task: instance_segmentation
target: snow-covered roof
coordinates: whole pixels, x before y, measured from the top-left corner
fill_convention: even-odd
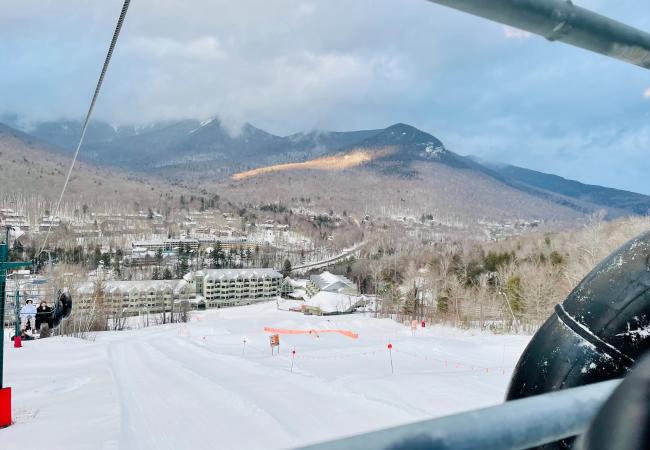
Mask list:
[[[336,275],[326,271],[318,275],[312,275],[309,280],[313,283],[322,291],[339,292],[344,289],[352,289],[356,291],[356,285],[352,281],[345,277],[340,275]]]
[[[205,269],[202,271],[207,279],[217,280],[218,279],[235,280],[239,278],[282,278],[281,274],[273,269],[267,268],[257,268],[253,269]]]
[[[291,286],[295,288],[306,288],[306,287],[308,280],[304,279],[293,279],[289,277],[285,278],[285,283],[287,283]]]
[[[337,312],[341,313],[346,312],[350,312],[356,308],[365,304],[368,298],[364,296],[353,296],[332,292],[320,291],[305,302],[305,305],[316,308],[318,308],[325,313],[333,313]]]
[[[182,283],[184,287],[187,283],[180,280],[146,280],[124,281],[118,281],[112,280],[104,282],[104,291],[112,293],[117,292],[126,293],[135,291],[144,292],[155,290],[156,291],[161,291],[168,290],[176,292],[182,286],[178,286]],[[95,284],[92,282],[87,282],[80,285],[76,292],[83,294],[92,294],[95,289]]]
[[[287,296],[292,298],[297,299],[304,300],[307,296],[305,292],[305,291],[300,290],[296,290],[287,294]]]

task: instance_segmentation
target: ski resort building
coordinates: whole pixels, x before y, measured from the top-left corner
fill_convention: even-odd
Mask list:
[[[281,274],[272,269],[256,269],[208,269],[191,272],[185,276],[185,280],[192,286],[195,292],[203,298],[207,307],[224,307],[250,304],[254,302],[275,299],[280,293],[280,289],[283,278]]]
[[[29,231],[30,225],[26,216],[22,214],[18,213],[12,209],[8,208],[2,208],[0,211],[0,224],[4,227],[10,226],[16,229],[19,229],[25,231]]]
[[[121,315],[134,315],[145,312],[154,313],[168,311],[179,308],[193,309],[218,308],[236,306],[275,299],[279,294],[282,275],[271,269],[217,269],[190,272],[181,280],[106,281],[99,283],[88,282],[79,287],[76,292],[77,304],[80,309],[96,308],[99,303],[112,314]]]
[[[107,281],[98,283],[88,282],[79,287],[76,292],[76,304],[78,308],[87,310],[101,306],[108,312],[117,315],[134,315],[145,312],[152,313],[157,313],[165,311],[171,311],[172,305],[183,304],[190,309],[198,309],[200,301],[193,289],[185,280],[143,280],[141,281]]]
[[[136,241],[132,243],[132,249],[142,249],[148,251],[155,252],[159,250],[166,251],[173,251],[182,247],[187,248],[192,250],[196,250],[200,247],[209,246],[215,246],[218,242],[223,250],[228,250],[233,249],[246,248],[253,249],[257,246],[262,246],[263,243],[255,241],[242,237],[225,238],[214,236],[207,236],[209,237],[193,238],[167,239],[161,240],[150,240]]]
[[[353,296],[358,295],[358,290],[356,284],[344,276],[333,274],[327,271],[317,275],[312,275],[306,285],[306,292],[308,297],[312,297],[322,291],[349,295]]]

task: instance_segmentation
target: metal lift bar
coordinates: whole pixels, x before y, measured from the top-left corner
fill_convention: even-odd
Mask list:
[[[599,409],[619,384],[621,380],[611,380],[602,382],[508,402],[500,405],[396,427],[303,448],[303,450],[474,450],[519,450],[534,447],[584,433]]]
[[[551,41],[558,41],[586,49],[645,68],[650,70],[650,34],[575,5],[569,0],[429,0],[429,1],[527,31],[542,36]]]

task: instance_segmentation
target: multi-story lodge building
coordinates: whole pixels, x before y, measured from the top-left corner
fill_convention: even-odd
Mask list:
[[[0,211],[0,223],[4,226],[10,226],[14,228],[24,230],[22,231],[27,231],[30,229],[30,225],[26,216],[22,214],[18,213],[12,209],[8,208],[2,208]]]
[[[73,307],[85,310],[96,308],[102,308],[107,312],[116,315],[136,315],[141,312],[158,313],[171,310],[173,305],[184,301],[193,307],[198,307],[196,294],[185,280],[153,280],[131,281],[112,281],[88,282],[79,287],[73,297],[75,301]]]
[[[280,293],[280,288],[283,278],[281,274],[272,269],[208,269],[191,272],[184,279],[195,286],[195,292],[200,293],[208,307],[234,306],[276,298]]]
[[[274,299],[278,296],[283,275],[271,269],[212,269],[187,273],[183,280],[106,281],[99,283],[85,283],[76,292],[76,303],[80,309],[89,309],[96,306],[99,300],[108,311],[116,315],[135,315],[141,312],[155,313],[179,308],[175,305],[184,305],[190,309],[218,308],[242,305]],[[96,291],[101,288],[101,295]]]
[[[153,240],[136,241],[132,243],[132,249],[141,249],[154,252],[159,250],[170,251],[183,247],[195,250],[202,246],[213,246],[219,243],[222,249],[230,249],[243,247],[253,249],[264,244],[259,242],[250,240],[245,237],[230,237],[224,238],[213,236],[208,237]]]

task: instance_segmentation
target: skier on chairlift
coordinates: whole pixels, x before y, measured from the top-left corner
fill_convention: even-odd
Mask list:
[[[34,304],[32,299],[28,299],[25,304],[20,310],[21,330],[34,330],[34,320],[36,316],[37,312],[37,308]]]
[[[52,308],[48,305],[47,301],[43,300],[41,302],[36,310],[36,322],[35,326],[36,330],[41,331],[44,324],[47,324],[47,329],[48,331],[53,328],[52,313]]]

